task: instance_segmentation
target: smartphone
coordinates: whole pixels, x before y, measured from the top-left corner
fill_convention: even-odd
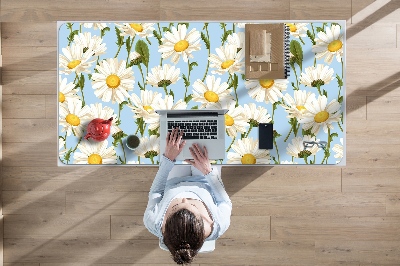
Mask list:
[[[258,127],[259,135],[259,149],[273,149],[273,124],[271,123],[260,123]]]

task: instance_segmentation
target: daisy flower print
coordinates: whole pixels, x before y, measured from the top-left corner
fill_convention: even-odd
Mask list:
[[[76,73],[78,75],[82,73],[90,73],[89,69],[92,65],[95,60],[91,58],[94,51],[88,50],[84,51],[84,47],[78,44],[72,43],[71,46],[66,46],[68,47],[62,49],[63,54],[59,54],[59,60],[60,74],[66,74],[68,75],[72,73]]]
[[[303,137],[294,137],[288,145],[286,149],[287,153],[293,157],[298,158],[306,158],[311,155],[315,155],[320,149],[316,144],[311,147],[304,148],[303,142],[306,141],[314,141],[312,142],[319,141],[314,136],[306,135]]]
[[[158,119],[159,115],[153,111],[158,108],[155,106],[160,106],[161,104],[162,98],[162,94],[158,92],[154,92],[149,90],[141,90],[140,93],[140,99],[136,94],[132,94],[131,100],[132,100],[133,105],[128,105],[132,110],[135,114],[134,118],[142,118],[146,121],[150,121],[149,120],[153,121],[153,119]]]
[[[215,49],[216,54],[211,54],[208,59],[211,62],[210,67],[216,69],[211,72],[213,74],[217,74],[221,75],[228,72],[230,75],[236,72],[241,73],[243,72],[244,62],[243,60],[244,56],[244,49],[238,50],[239,46],[229,44]],[[236,41],[232,39],[232,43],[234,41]]]
[[[153,67],[150,73],[148,73],[147,80],[147,84],[149,84],[153,86],[154,87],[162,87],[166,88],[168,86],[172,84],[174,84],[180,79],[179,74],[180,76],[180,69],[175,67],[168,64],[164,64],[166,65]]]
[[[117,159],[116,152],[113,146],[108,147],[108,141],[106,140],[100,142],[96,142],[87,140],[82,141],[82,143],[78,144],[78,148],[79,152],[74,152],[74,164],[117,164]]]
[[[74,37],[74,43],[75,43],[80,46],[83,47],[83,51],[85,52],[89,50],[93,51],[92,56],[97,56],[105,53],[107,48],[106,49],[106,45],[100,37],[95,35],[93,37],[90,32],[86,32],[84,33],[80,33]]]
[[[305,69],[305,73],[301,73],[300,79],[300,83],[301,83],[309,87],[317,87],[320,91],[320,87],[324,85],[328,84],[334,79],[333,74],[334,74],[334,70],[325,65],[321,64],[317,64],[317,66],[316,67],[312,66],[308,67]]]
[[[116,117],[117,117],[112,108],[107,106],[102,107],[102,103],[97,103],[93,104],[90,104],[90,114],[92,117],[92,119],[99,118],[106,120],[111,119],[109,118],[113,117],[113,121],[116,121]],[[111,135],[117,132],[121,131],[121,129],[114,123],[112,123],[110,133],[111,131]]]
[[[308,35],[306,34],[308,27],[307,29],[307,25],[310,23],[288,23],[286,24],[289,29],[290,35],[296,38],[302,37],[306,37]]]
[[[318,38],[315,39],[316,45],[312,45],[312,51],[317,54],[314,56],[318,59],[325,57],[324,61],[328,64],[330,64],[335,56],[337,61],[338,62],[342,62],[343,52],[343,33],[341,33],[341,27],[338,25],[332,25],[332,27],[326,27],[325,33],[324,31],[318,32]]]
[[[316,135],[317,135],[321,128],[322,128],[325,133],[328,133],[328,128],[333,129],[332,123],[336,123],[340,121],[342,112],[340,111],[341,106],[339,102],[334,98],[328,105],[326,95],[321,95],[323,96],[318,96],[318,99],[313,99],[309,101],[304,105],[307,110],[302,119],[298,120],[300,124],[301,122],[303,130],[307,130],[311,128],[311,132]]]
[[[73,99],[79,99],[79,96],[75,93],[77,93],[77,89],[75,89],[75,84],[71,82],[69,83],[67,83],[67,78],[61,79],[61,77],[59,77],[59,85],[58,100],[60,104],[65,103]]]
[[[246,127],[248,127],[247,118],[244,112],[244,110],[242,106],[235,107],[235,103],[234,101],[228,109],[228,111],[225,115],[225,126],[227,133],[230,137],[232,137],[236,136],[238,132],[242,133],[246,132]]]
[[[126,64],[124,60],[120,61],[116,58],[111,58],[102,61],[96,68],[99,73],[93,73],[92,78],[92,86],[95,90],[94,94],[104,102],[108,102],[112,101],[112,103],[118,102],[119,103],[123,102],[126,98],[130,98],[128,91],[133,90],[134,84],[134,77],[132,68],[126,68],[125,66]]]
[[[267,123],[271,122],[272,118],[271,117],[268,113],[267,109],[261,106],[256,106],[256,104],[254,103],[250,103],[248,104],[244,104],[244,114],[246,115],[247,121],[248,123],[254,127],[258,127],[260,122],[261,123]]]
[[[313,92],[308,92],[304,90],[297,90],[299,91],[294,91],[294,98],[290,95],[287,92],[283,97],[285,104],[280,105],[284,108],[287,113],[287,118],[294,118],[301,119],[307,110],[305,107],[306,102],[314,98],[315,98],[315,94],[311,93]]]
[[[288,80],[282,79],[274,79],[276,80],[268,79],[262,79],[258,80],[253,80],[245,81],[245,85],[251,98],[255,99],[257,102],[274,103],[278,101],[282,98],[282,91],[285,91],[287,88]]]
[[[153,36],[153,29],[154,31],[153,25],[156,23],[126,23],[120,24],[116,23],[120,28],[121,34],[119,35],[124,36],[129,36],[134,37],[137,35],[142,38],[151,37]]]
[[[228,160],[228,164],[270,164],[270,156],[268,150],[262,150],[258,149],[258,141],[251,138],[242,138],[244,139],[239,139],[232,145],[232,149],[236,152],[229,152],[227,155]]]
[[[194,28],[187,32],[186,24],[179,24],[177,28],[172,27],[171,32],[167,31],[162,39],[163,44],[159,46],[158,52],[162,53],[162,59],[171,58],[172,63],[177,64],[180,58],[182,57],[184,62],[188,62],[189,58],[193,58],[192,52],[201,50],[200,37],[200,33]]]
[[[222,106],[221,103],[225,103],[233,100],[233,96],[230,94],[232,89],[228,89],[228,85],[225,81],[221,83],[221,78],[215,78],[215,76],[206,76],[206,83],[203,83],[199,78],[193,85],[193,101],[201,103],[200,109],[206,108],[211,109],[209,108],[221,109]]]
[[[102,30],[107,27],[107,23],[83,23],[83,26],[86,28],[93,28],[95,30],[99,29]]]
[[[160,139],[156,135],[152,135],[149,137],[145,136],[140,139],[140,143],[138,147],[135,149],[134,153],[139,156],[147,158],[152,158],[158,155],[160,151]]]
[[[68,137],[72,134],[78,137],[82,137],[85,129],[87,125],[91,119],[90,108],[87,106],[82,107],[82,101],[78,99],[73,99],[67,103],[59,106],[59,124],[63,127],[61,132],[66,132]]]

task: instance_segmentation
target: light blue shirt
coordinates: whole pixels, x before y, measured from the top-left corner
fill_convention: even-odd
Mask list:
[[[169,173],[174,166],[174,162],[162,155],[158,171],[150,189],[148,204],[143,218],[144,224],[149,231],[160,239],[163,238],[162,233],[162,224],[167,209],[172,199],[182,192],[190,192],[194,193],[202,200],[209,210],[212,216],[214,222],[212,232],[206,240],[214,240],[220,237],[228,228],[230,224],[230,219],[232,208],[231,200],[226,192],[218,171],[214,166],[210,173],[206,175],[199,175],[184,177],[178,177],[167,180]]]

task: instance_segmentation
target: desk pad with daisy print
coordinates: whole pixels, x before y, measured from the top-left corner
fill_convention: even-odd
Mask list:
[[[59,23],[58,42],[58,71],[59,159],[64,164],[157,164],[159,160],[159,115],[153,110],[162,109],[209,109],[223,108],[230,109],[225,116],[226,132],[226,157],[214,163],[224,164],[338,164],[343,158],[345,126],[344,115],[344,78],[345,22],[285,22],[290,30],[290,75],[287,79],[265,80],[246,80],[244,73],[244,37],[245,23],[222,22],[199,22],[181,23],[175,22],[147,23],[85,23],[81,22]],[[99,142],[85,139],[86,128],[91,119],[100,118],[107,120],[113,117],[111,133],[107,139]],[[274,123],[273,150],[258,150],[258,123]],[[125,144],[127,135],[137,135],[140,139],[140,146],[133,151],[128,149]],[[279,23],[272,21],[260,21],[256,23]],[[325,146],[317,145],[320,141],[326,142]],[[311,143],[305,148],[303,141]]]

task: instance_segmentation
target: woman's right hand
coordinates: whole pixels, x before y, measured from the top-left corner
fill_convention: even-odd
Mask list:
[[[199,144],[192,144],[192,147],[189,147],[189,149],[193,158],[193,160],[188,160],[190,159],[184,160],[188,163],[192,165],[205,175],[211,172],[212,168],[208,158],[208,153],[206,148],[204,145],[204,151],[197,145]]]

